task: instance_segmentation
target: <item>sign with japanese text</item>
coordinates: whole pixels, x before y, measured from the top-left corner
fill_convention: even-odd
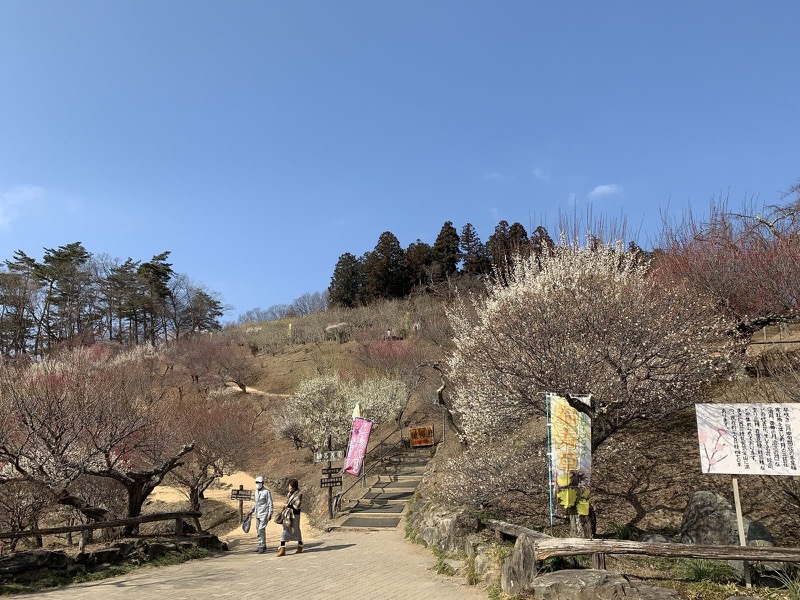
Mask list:
[[[751,404],[737,403],[733,404],[695,404],[702,473],[720,474],[789,475],[800,476],[800,403],[785,403]]]
[[[564,397],[554,394],[547,394],[549,421],[549,456],[552,491],[558,500],[558,513],[589,514],[589,488],[591,473],[591,420],[588,415],[573,408]],[[571,396],[589,406],[591,400],[591,395]]]
[[[326,451],[319,451],[314,453],[314,462],[334,461],[343,460],[345,455],[343,450],[330,450]]]
[[[413,427],[409,429],[409,438],[411,447],[421,447],[434,445],[434,430],[433,425],[426,425],[424,426]]]
[[[372,422],[360,417],[354,419],[345,462],[345,467],[344,471],[355,476],[359,476],[363,467],[363,463],[372,426]]]

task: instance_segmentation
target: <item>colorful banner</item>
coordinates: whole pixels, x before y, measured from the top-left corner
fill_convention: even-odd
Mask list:
[[[695,404],[702,473],[800,476],[800,403],[738,404]]]
[[[551,485],[551,491],[557,500],[557,514],[589,514],[589,488],[591,473],[591,420],[587,414],[578,411],[569,405],[566,399],[556,394],[547,394],[546,399],[548,410],[549,453]],[[591,395],[570,396],[590,406]]]
[[[360,476],[363,467],[363,463],[367,448],[367,446],[373,423],[360,417],[354,419],[346,458],[344,471],[355,476]]]

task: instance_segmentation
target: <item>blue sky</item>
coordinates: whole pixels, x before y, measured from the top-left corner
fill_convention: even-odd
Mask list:
[[[175,269],[216,292],[232,307],[228,320],[249,309],[288,303],[304,293],[326,290],[339,255],[371,251],[383,231],[393,231],[404,247],[418,239],[432,244],[444,221],[473,224],[485,242],[500,219],[555,230],[559,214],[586,210],[618,219],[624,214],[643,246],[658,232],[661,212],[704,211],[712,197],[727,196],[737,205],[746,199],[772,203],[800,177],[800,48],[797,44],[800,2],[788,0],[546,2],[469,0],[335,1],[76,0],[72,1],[0,0],[0,261],[19,249],[40,260],[43,249],[80,241],[91,253],[143,260],[168,249]]]

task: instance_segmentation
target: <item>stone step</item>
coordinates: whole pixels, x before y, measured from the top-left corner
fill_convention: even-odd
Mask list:
[[[356,516],[354,517],[350,517],[343,522],[339,527],[368,528],[395,528],[400,523],[401,519],[400,517],[368,518]]]
[[[373,484],[371,489],[375,490],[376,489],[383,491],[389,490],[391,491],[403,489],[414,489],[419,486],[420,480],[410,480],[379,481]]]
[[[412,491],[401,491],[391,492],[373,491],[372,489],[364,495],[362,499],[365,500],[370,500],[376,503],[396,503],[400,502],[405,503],[413,496],[414,492]]]
[[[398,481],[415,481],[420,482],[422,478],[422,474],[418,473],[405,472],[401,473],[387,473],[377,476],[377,482]]]
[[[362,503],[359,501],[354,508],[350,510],[350,515],[358,514],[359,516],[380,515],[400,515],[405,509],[405,504],[386,504]]]

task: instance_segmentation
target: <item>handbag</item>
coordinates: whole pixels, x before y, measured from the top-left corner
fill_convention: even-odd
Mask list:
[[[285,511],[281,511],[274,514],[273,521],[277,524],[282,524],[284,520],[284,516],[283,512]]]

